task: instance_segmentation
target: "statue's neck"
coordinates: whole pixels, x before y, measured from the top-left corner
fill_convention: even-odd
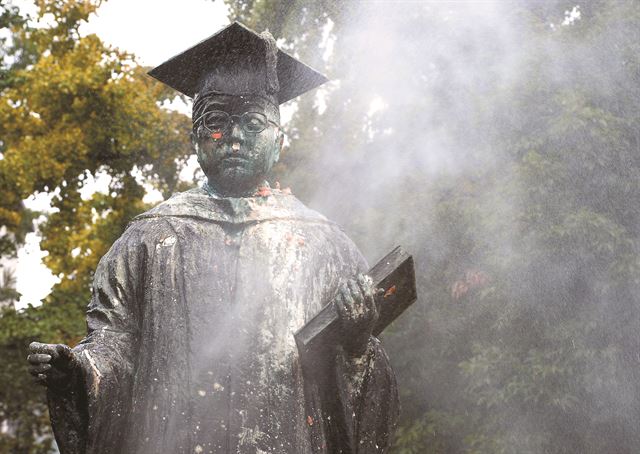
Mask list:
[[[203,185],[203,189],[209,194],[215,197],[222,198],[239,198],[254,197],[262,188],[269,188],[269,184],[266,180],[262,180],[259,184],[250,186],[247,189],[239,188],[230,189],[222,188],[208,181]]]

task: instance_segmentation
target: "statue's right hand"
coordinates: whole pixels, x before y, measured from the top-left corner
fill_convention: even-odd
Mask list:
[[[30,363],[29,371],[37,383],[50,388],[58,390],[64,389],[70,384],[73,371],[76,365],[73,352],[67,345],[61,344],[48,344],[36,342],[32,342],[29,346],[30,353],[26,360]]]

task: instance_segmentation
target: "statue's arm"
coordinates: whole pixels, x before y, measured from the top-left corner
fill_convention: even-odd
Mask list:
[[[340,348],[336,357],[336,382],[339,393],[346,431],[352,453],[386,453],[390,446],[399,414],[399,403],[397,386],[394,373],[390,366],[388,358],[379,340],[371,335],[366,350],[361,355],[355,356]]]
[[[100,440],[112,444],[122,436],[118,432],[125,422],[118,420],[128,413],[122,408],[126,406],[134,363],[133,349],[136,344],[138,292],[139,282],[143,275],[143,258],[140,252],[141,243],[134,232],[126,232],[102,259],[97,267],[92,288],[92,297],[87,312],[88,335],[71,350],[74,367],[67,387],[48,386],[47,394],[52,425],[61,454],[81,454],[91,451],[91,440]]]
[[[354,244],[344,235],[345,245],[342,249],[350,251],[350,259],[345,260],[350,269],[347,274],[355,277],[341,282],[334,297],[343,335],[335,357],[335,382],[337,386],[344,427],[343,434],[349,447],[345,452],[366,454],[387,452],[392,440],[399,412],[398,392],[394,373],[380,341],[371,334],[378,318],[377,302],[383,294],[373,287],[373,283],[369,277],[362,274],[368,267],[366,262]]]

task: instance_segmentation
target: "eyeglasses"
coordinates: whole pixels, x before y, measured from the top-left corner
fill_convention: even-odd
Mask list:
[[[214,110],[205,113],[194,121],[194,129],[196,132],[201,124],[208,133],[211,133],[228,130],[231,125],[232,120],[236,119],[236,121],[246,133],[255,134],[259,133],[266,129],[269,123],[279,127],[277,123],[267,119],[266,115],[259,112],[245,112],[240,115],[229,115],[226,111]]]

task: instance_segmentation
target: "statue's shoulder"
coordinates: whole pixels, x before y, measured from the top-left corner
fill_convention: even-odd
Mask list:
[[[324,221],[317,222],[313,221],[301,226],[305,232],[313,232],[313,236],[318,241],[324,244],[324,254],[329,257],[332,257],[342,263],[351,263],[360,272],[366,272],[369,268],[367,262],[359,248],[343,227],[339,224],[330,220],[303,205],[302,202],[297,202],[306,209],[309,213],[313,213]]]
[[[166,230],[171,230],[177,224],[183,223],[185,220],[195,218],[197,214],[198,199],[204,197],[204,191],[200,188],[194,188],[194,189],[172,195],[169,199],[161,202],[152,208],[134,217],[129,223],[122,237],[125,240],[130,237],[135,242],[140,241],[144,242],[155,238],[163,236]]]
[[[331,241],[337,249],[344,250],[352,250],[359,251],[357,246],[347,234],[345,230],[340,224],[328,219],[323,215],[316,211],[308,207],[298,199],[291,195],[288,202],[292,208],[292,212],[298,213],[298,218],[304,226],[304,230],[314,230],[319,236]]]
[[[272,197],[268,198],[270,203],[266,204],[265,209],[268,213],[271,209],[275,218],[288,218],[300,220],[302,222],[307,222],[323,224],[327,224],[333,226],[338,226],[329,220],[322,214],[308,207],[294,195],[286,193],[282,193],[275,191]]]
[[[168,222],[200,221],[233,224],[247,224],[259,222],[277,222],[283,220],[296,220],[302,222],[331,223],[325,217],[313,210],[308,208],[293,195],[276,190],[267,192],[250,197],[221,197],[208,193],[204,188],[195,188],[188,191],[176,194],[148,211],[137,216],[132,220],[131,224],[143,222],[147,223],[163,219]]]
[[[178,225],[187,222],[207,221],[218,222],[229,222],[229,210],[225,208],[224,200],[212,196],[202,188],[198,187],[182,192],[173,194],[171,197],[145,212],[138,215],[130,221],[130,228],[137,225],[157,225],[155,224]]]
[[[132,224],[139,221],[152,222],[156,219],[165,217],[196,216],[200,214],[204,210],[209,211],[217,209],[208,202],[208,194],[201,188],[194,188],[187,191],[173,194],[171,197],[145,212],[140,214],[133,219]]]

